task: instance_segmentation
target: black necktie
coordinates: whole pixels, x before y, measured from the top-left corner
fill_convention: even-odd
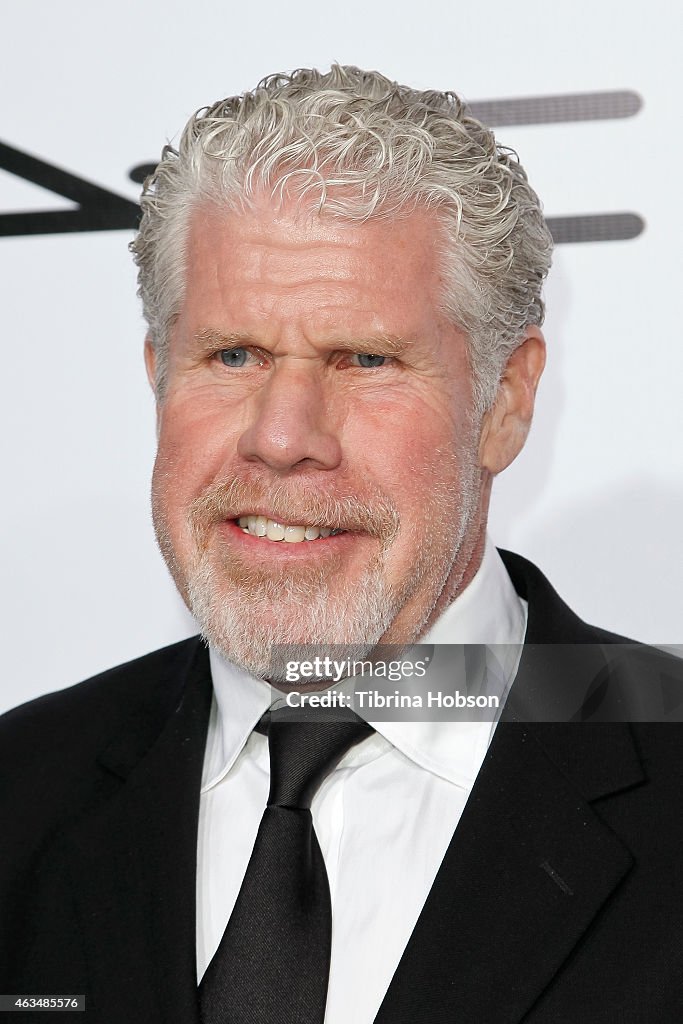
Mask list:
[[[268,803],[261,821],[247,871],[233,911],[220,944],[199,986],[202,1024],[323,1024],[329,973],[331,938],[331,907],[328,880],[320,847],[313,829],[310,804],[321,783],[349,748],[371,734],[372,728],[346,711],[342,720],[331,721],[329,711],[323,712],[324,720],[297,710],[284,709],[269,713],[261,720],[268,732],[271,777]]]

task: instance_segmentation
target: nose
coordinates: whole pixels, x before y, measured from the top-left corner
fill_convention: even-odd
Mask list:
[[[331,405],[322,382],[311,368],[282,365],[273,370],[268,380],[254,397],[250,421],[238,440],[237,453],[247,461],[259,461],[278,473],[285,473],[295,468],[335,469],[341,461],[342,451]]]

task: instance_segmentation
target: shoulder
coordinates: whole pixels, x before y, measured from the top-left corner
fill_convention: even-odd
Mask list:
[[[109,800],[122,783],[109,752],[128,750],[133,760],[152,745],[179,702],[194,666],[203,666],[202,653],[206,651],[198,638],[192,638],[109,670],[69,688],[42,697],[18,707],[0,717],[0,818],[7,828],[0,860],[0,907],[10,906],[21,880],[56,837],[77,820]]]
[[[518,594],[528,602],[528,621],[524,655],[520,670],[524,686],[515,684],[516,701],[531,702],[525,710],[547,720],[590,721],[628,721],[635,725],[680,724],[683,720],[683,660],[670,653],[586,623],[567,606],[541,571],[525,558],[508,551],[499,551]]]
[[[119,793],[124,781],[115,761],[129,752],[131,762],[142,755],[154,742],[179,703],[186,684],[192,681],[195,667],[204,670],[203,644],[195,637],[117,667],[64,690],[46,695],[16,708],[0,717],[0,819],[5,827],[0,852],[0,948],[4,948],[3,939],[13,942],[26,905],[39,885],[41,865],[46,865],[47,877],[59,869],[59,843],[81,819],[98,815]]]
[[[19,765],[39,764],[45,776],[53,763],[63,775],[69,764],[92,758],[131,718],[155,707],[161,711],[174,700],[185,678],[188,666],[196,658],[200,642],[196,636],[108,670],[78,684],[30,701],[0,716],[0,779],[6,771],[16,776]]]
[[[566,604],[541,570],[529,560],[518,554],[502,549],[498,550],[518,595],[528,602],[529,612],[526,642],[542,644],[599,643],[631,644],[635,642],[584,621]]]

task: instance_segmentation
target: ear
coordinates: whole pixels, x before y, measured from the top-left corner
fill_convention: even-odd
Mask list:
[[[523,341],[511,355],[502,377],[494,404],[484,417],[479,452],[480,464],[493,475],[498,474],[513,462],[525,443],[532,419],[537,386],[545,365],[545,343],[540,328],[530,325],[525,332]]]
[[[144,349],[144,358],[147,376],[150,385],[156,397],[156,354],[149,333],[145,338]]]

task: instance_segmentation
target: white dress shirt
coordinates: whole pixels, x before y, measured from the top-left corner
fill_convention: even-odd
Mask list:
[[[490,722],[371,721],[377,732],[348,753],[325,780],[312,803],[312,815],[329,877],[333,922],[330,978],[325,1024],[372,1024],[424,903],[474,783],[496,726]],[[219,943],[241,887],[269,790],[268,738],[252,730],[273,699],[270,685],[247,675],[212,649],[210,655],[214,692],[205,757],[199,819],[197,885],[197,973],[200,980]],[[495,651],[509,684],[515,678],[526,627],[527,606],[515,591],[495,547],[488,540],[481,566],[468,587],[446,610],[420,643],[510,645]]]

